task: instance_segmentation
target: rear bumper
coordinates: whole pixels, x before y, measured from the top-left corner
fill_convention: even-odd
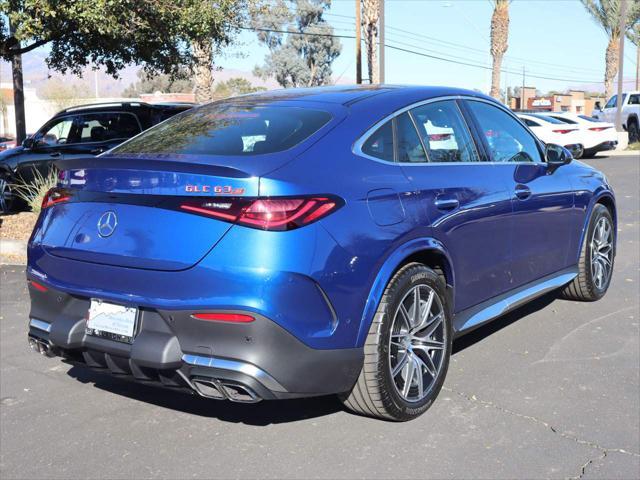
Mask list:
[[[617,147],[618,143],[617,139],[612,141],[606,141],[592,147],[587,148],[586,147],[585,152],[591,153],[596,153],[602,151],[606,151],[613,150]]]
[[[231,324],[198,320],[191,317],[192,311],[155,309],[147,307],[140,308],[136,336],[131,344],[119,342],[86,334],[86,318],[91,299],[69,294],[52,288],[42,291],[30,286],[31,304],[29,336],[32,347],[50,356],[60,356],[69,361],[145,382],[155,382],[167,387],[190,390],[208,397],[244,401],[324,395],[348,391],[355,382],[362,366],[363,348],[341,349],[316,349],[309,347],[271,320],[251,312],[256,321],[243,324]]]

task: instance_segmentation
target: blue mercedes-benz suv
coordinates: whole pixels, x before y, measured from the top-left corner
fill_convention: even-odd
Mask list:
[[[453,339],[548,291],[559,289],[565,298],[589,301],[600,299],[609,287],[615,255],[616,213],[613,191],[602,173],[573,159],[563,147],[542,144],[508,109],[487,96],[472,91],[435,87],[381,86],[286,90],[245,96],[200,106],[176,116],[97,157],[61,160],[59,185],[48,193],[29,244],[27,276],[31,298],[29,341],[34,350],[123,376],[188,390],[206,397],[244,402],[332,394],[338,394],[348,408],[361,414],[400,421],[420,416],[435,400],[447,372]]]

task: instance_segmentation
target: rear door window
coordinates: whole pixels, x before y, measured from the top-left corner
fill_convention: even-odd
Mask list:
[[[471,135],[455,101],[441,101],[423,105],[410,110],[427,151],[429,161],[434,163],[449,162],[476,162],[480,160]]]
[[[409,114],[405,112],[397,117],[396,124],[398,162],[409,163],[427,163],[427,158],[424,149],[413,122]]]
[[[111,153],[118,154],[189,154],[242,156],[280,152],[290,149],[309,137],[327,123],[331,118],[331,114],[325,111],[294,107],[281,107],[214,103],[191,109],[175,116],[116,148]]]
[[[87,143],[102,142],[126,139],[130,138],[141,132],[141,128],[135,115],[129,113],[117,112],[112,113],[97,113],[83,114],[80,118],[80,143]]]

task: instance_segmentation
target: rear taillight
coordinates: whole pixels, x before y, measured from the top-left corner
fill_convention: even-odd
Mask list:
[[[41,209],[45,209],[54,205],[65,202],[71,199],[71,196],[68,191],[60,188],[54,187],[47,192],[43,198],[41,206]]]
[[[607,126],[603,127],[591,127],[587,129],[591,131],[595,131],[597,132],[602,131],[613,127]]]
[[[325,217],[340,207],[344,203],[337,198],[326,196],[314,196],[312,197],[284,198],[260,198],[256,199],[234,198],[219,198],[185,202],[180,205],[181,209],[187,211],[254,228],[275,231],[291,230],[311,223]]]
[[[573,129],[556,129],[558,130],[553,130],[554,133],[566,134],[577,130]]]

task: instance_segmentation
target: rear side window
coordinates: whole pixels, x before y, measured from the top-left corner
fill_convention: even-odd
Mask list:
[[[294,107],[277,107],[253,105],[219,104],[210,104],[189,110],[172,118],[113,150],[115,154],[145,153],[222,155],[241,156],[279,152],[289,149],[303,141],[331,120],[331,115],[324,111]]]
[[[424,105],[416,108],[411,111],[424,144],[427,149],[430,162],[436,163],[447,162],[475,162],[480,160],[472,138],[457,106],[454,101],[442,101]]]
[[[361,150],[364,154],[383,160],[393,162],[394,158],[393,131],[392,121],[390,120],[376,130],[367,140],[363,145]]]
[[[517,121],[499,108],[483,102],[473,101],[468,101],[468,105],[475,117],[485,138],[491,154],[492,161],[497,162],[541,162],[542,158],[536,142],[530,133]]]

